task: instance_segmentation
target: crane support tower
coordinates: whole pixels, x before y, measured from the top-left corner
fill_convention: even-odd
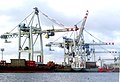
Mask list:
[[[35,10],[33,15],[31,19],[30,20],[28,25],[24,24],[20,24],[18,30],[18,34],[19,40],[18,45],[19,57],[20,60],[21,56],[22,51],[23,52],[27,52],[29,55],[29,60],[32,60],[33,62],[34,58],[34,54],[38,52],[39,51],[35,51],[34,48],[35,43],[39,36],[40,42],[40,51],[39,52],[41,56],[41,60],[42,60],[41,62],[43,63],[43,47],[42,44],[43,46],[42,38],[42,34],[37,31],[41,31],[41,29],[39,17],[39,11],[37,7],[35,7],[34,10]],[[25,39],[28,39],[28,46],[26,46],[23,50],[22,45],[26,43],[23,42],[22,44],[22,38],[23,36],[27,38]],[[37,20],[37,24],[35,24],[39,26],[34,27],[33,24],[35,17],[36,15]],[[36,35],[37,37],[34,41],[33,35]]]

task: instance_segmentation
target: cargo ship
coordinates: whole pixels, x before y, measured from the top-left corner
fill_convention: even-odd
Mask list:
[[[61,65],[58,65],[51,61],[46,64],[36,64],[36,62],[34,61],[27,61],[24,59],[11,59],[11,63],[6,63],[6,61],[1,61],[0,66],[0,70],[1,74],[3,72],[7,73],[5,72],[14,72],[19,73],[26,72],[30,73],[28,72],[54,72],[61,68],[65,70],[63,71],[65,71],[69,70],[70,71],[68,68],[67,66],[67,69],[64,69],[66,68]]]
[[[116,68],[111,67],[107,67],[104,65],[103,67],[99,68],[100,67],[96,65],[96,62],[86,62],[86,68],[77,69],[76,67],[76,69],[71,67],[70,65],[66,65],[66,66],[60,64],[56,64],[52,61],[50,61],[46,64],[40,64],[34,61],[27,61],[24,59],[11,59],[11,61],[12,62],[8,63],[4,60],[1,60],[0,65],[0,73],[31,73],[42,72],[47,73],[62,72],[119,72],[119,67],[114,67]]]
[[[68,65],[64,66],[59,64],[56,64],[52,61],[50,61],[46,64],[38,64],[34,61],[27,61],[24,59],[11,59],[11,63],[8,63],[4,60],[3,59],[0,63],[0,73],[25,73],[23,72],[27,73],[42,72],[49,72],[47,73],[52,72],[96,72],[99,70],[93,70],[98,67],[95,67],[97,66],[92,64],[96,64],[95,63],[89,62],[87,62],[87,68],[85,69],[78,70],[74,70],[74,69],[70,67],[72,66],[66,66]]]

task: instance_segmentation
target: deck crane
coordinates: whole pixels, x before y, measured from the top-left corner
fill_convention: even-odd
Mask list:
[[[80,29],[78,28],[72,28],[56,29],[53,28],[53,29],[42,30],[40,23],[39,16],[39,11],[37,7],[34,8],[34,12],[31,12],[33,13],[29,15],[32,15],[32,16],[28,24],[26,24],[22,21],[17,27],[18,27],[18,32],[13,33],[9,32],[7,32],[0,36],[1,39],[5,39],[5,42],[9,42],[8,40],[9,38],[18,37],[18,56],[19,54],[18,58],[21,59],[21,54],[24,52],[28,53],[29,57],[28,59],[30,60],[34,60],[34,55],[35,53],[39,53],[41,55],[38,57],[42,58],[40,59],[42,64],[43,62],[43,57],[44,59],[43,54],[43,45],[42,38],[42,34],[48,34],[49,38],[50,36],[54,36],[55,32],[61,32],[76,31]],[[40,49],[41,50],[37,51],[34,50],[35,44],[38,39],[39,39],[40,47],[39,45]],[[28,47],[27,45],[24,49],[24,47],[27,39],[28,41]],[[34,22],[36,17],[37,22],[34,26]],[[26,17],[24,21],[26,21],[27,18]],[[23,41],[22,41],[25,37],[26,39]],[[36,37],[36,38],[34,37],[35,35]],[[29,17],[31,16],[27,16]]]

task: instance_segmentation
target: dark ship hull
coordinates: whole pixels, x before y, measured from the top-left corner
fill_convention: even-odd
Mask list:
[[[86,62],[86,68],[83,68],[79,70],[76,69],[76,70],[72,68],[70,67],[72,66],[67,66],[67,65],[65,66],[57,64],[56,64],[52,61],[50,61],[46,64],[39,64],[34,61],[27,61],[24,59],[11,59],[11,63],[6,63],[6,61],[1,61],[0,66],[0,73],[26,73],[41,72],[97,72],[98,70],[97,71],[98,67],[97,69],[96,64],[95,62]]]
[[[51,68],[53,69],[49,68],[45,68],[33,67],[5,67],[7,66],[3,67],[4,66],[0,67],[0,73],[29,73],[42,72],[40,73],[44,72],[48,73],[61,72],[95,72],[97,71],[92,71],[88,69],[82,69],[78,71],[72,70],[74,69],[67,67],[69,68],[63,68],[55,69]]]

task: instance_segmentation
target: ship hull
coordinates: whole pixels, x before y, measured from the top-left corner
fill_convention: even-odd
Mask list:
[[[90,69],[85,69],[87,73],[88,72],[98,72],[98,68],[88,68]]]
[[[25,73],[36,72],[52,72],[55,71],[49,68],[45,68],[33,67],[0,67],[0,73],[23,73],[27,72]]]
[[[0,69],[0,73],[30,73],[41,72],[45,72],[49,73],[50,71],[50,73],[57,72],[96,72],[96,70],[90,69],[89,70],[84,68],[80,69],[73,69],[69,67],[63,68],[56,68],[44,67],[46,66],[42,67],[13,67],[1,66]]]

